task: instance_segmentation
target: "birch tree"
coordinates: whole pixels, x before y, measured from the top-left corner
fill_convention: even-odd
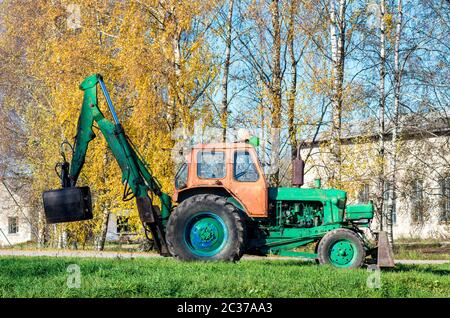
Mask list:
[[[274,170],[272,172],[272,184],[278,187],[280,180],[279,176],[280,172],[279,162],[280,154],[280,136],[282,109],[282,96],[281,85],[282,81],[281,70],[281,55],[281,23],[279,7],[279,0],[272,0],[270,8],[271,16],[273,37],[272,52],[272,66],[271,64],[272,78],[271,92],[272,106],[271,114],[272,118],[272,156],[272,166]]]
[[[400,107],[401,79],[402,77],[400,65],[400,45],[402,29],[403,13],[402,0],[397,0],[397,11],[394,48],[394,107],[392,137],[391,141],[392,151],[391,157],[389,161],[390,163],[389,171],[390,175],[389,181],[390,187],[388,205],[387,227],[390,243],[394,244],[393,233],[393,217],[396,210],[397,188],[397,180],[396,176],[398,155],[397,156],[398,148],[398,142],[397,142],[400,125],[399,121]]]
[[[287,41],[288,49],[290,60],[291,80],[288,95],[288,131],[292,153],[290,157],[295,158],[298,145],[296,133],[296,127],[295,122],[296,116],[295,111],[295,107],[297,92],[297,67],[298,61],[295,50],[294,42],[296,30],[295,23],[295,19],[298,8],[298,0],[292,0],[289,9],[289,15],[288,30]]]
[[[234,0],[230,0],[226,22],[226,28],[225,51],[225,57],[223,69],[222,86],[221,118],[222,135],[222,139],[225,143],[227,137],[228,117],[228,88],[229,74],[231,53],[232,41],[232,26],[233,14]]]
[[[332,170],[334,171],[331,179],[339,184],[341,180],[341,167],[342,161],[340,139],[341,141],[342,120],[344,75],[345,68],[346,36],[346,14],[347,4],[346,0],[339,0],[339,5],[336,7],[336,0],[329,0],[329,6],[330,32],[332,71],[332,98],[331,96],[332,106],[331,149],[333,160]]]
[[[385,0],[381,0],[380,3],[379,26],[380,33],[379,62],[379,94],[378,119],[378,156],[377,160],[378,172],[377,198],[376,207],[378,211],[378,215],[380,216],[380,230],[383,230],[384,198],[385,177],[384,173],[385,157],[385,103],[386,99],[385,90],[386,64],[386,27],[385,23],[386,5]]]

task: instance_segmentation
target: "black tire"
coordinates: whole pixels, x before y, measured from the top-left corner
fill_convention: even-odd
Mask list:
[[[317,241],[315,246],[315,250],[314,253],[317,254],[318,252],[318,248],[320,241]],[[317,258],[314,260],[316,264],[320,264],[319,259]]]
[[[353,231],[346,229],[341,228],[329,232],[323,237],[319,243],[317,252],[318,256],[318,260],[320,264],[330,264],[337,267],[348,268],[360,268],[364,263],[366,255],[362,239],[360,238],[358,234]],[[330,258],[330,253],[332,248],[334,244],[341,241],[350,241],[354,249],[355,249],[354,254],[349,263],[344,266],[339,266],[334,263]]]
[[[203,194],[190,197],[179,204],[171,215],[168,221],[166,231],[166,238],[169,251],[175,258],[186,261],[193,260],[216,261],[238,261],[242,256],[244,251],[245,239],[245,235],[244,222],[237,208],[223,197],[210,194]],[[204,211],[217,215],[222,220],[227,230],[227,238],[224,242],[223,246],[217,254],[210,256],[199,255],[194,253],[189,247],[185,237],[185,230],[193,216]]]

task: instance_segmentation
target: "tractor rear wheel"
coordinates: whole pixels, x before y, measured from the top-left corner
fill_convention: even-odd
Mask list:
[[[230,203],[223,197],[210,194],[202,194],[193,196],[183,201],[175,210],[171,215],[167,224],[166,239],[170,253],[175,257],[181,260],[213,260],[236,261],[241,258],[244,250],[244,223],[236,207]]]
[[[329,264],[339,268],[360,268],[364,263],[366,254],[362,240],[357,233],[348,229],[341,228],[329,232],[323,237],[319,243],[317,252],[318,258],[320,264]]]

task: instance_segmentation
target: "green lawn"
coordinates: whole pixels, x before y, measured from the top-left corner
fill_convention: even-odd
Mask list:
[[[0,257],[0,297],[450,297],[450,264],[440,265],[398,265],[395,269],[381,272],[381,288],[367,288],[367,279],[372,273],[365,269],[355,270],[339,270],[325,266],[319,266],[309,262],[287,261],[246,260],[236,263],[184,263],[169,259],[98,259],[76,258],[24,257]],[[78,264],[81,272],[81,288],[67,288],[68,274],[67,269],[70,264]]]

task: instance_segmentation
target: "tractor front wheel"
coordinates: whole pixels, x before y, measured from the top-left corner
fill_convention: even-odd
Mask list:
[[[237,209],[223,197],[209,194],[193,196],[183,201],[170,216],[167,226],[166,239],[170,253],[175,257],[181,260],[214,260],[235,261],[240,259],[244,250],[244,223]]]
[[[319,243],[317,251],[319,264],[329,264],[339,268],[360,268],[364,263],[366,254],[362,240],[357,233],[348,229],[341,228],[329,232],[323,237]]]

